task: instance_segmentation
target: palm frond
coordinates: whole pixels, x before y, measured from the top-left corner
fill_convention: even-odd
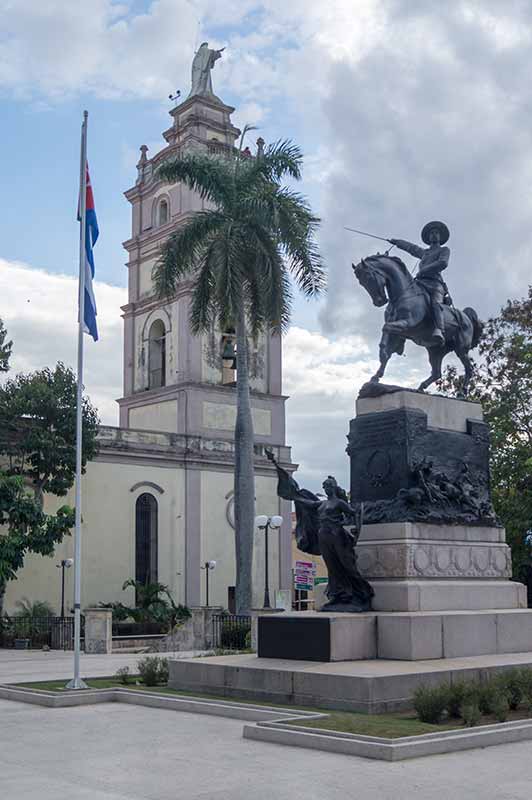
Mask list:
[[[190,311],[190,325],[192,333],[197,335],[209,329],[216,315],[213,299],[216,283],[217,264],[219,244],[219,240],[213,237],[206,247],[197,270],[197,276]]]
[[[284,140],[268,145],[262,156],[247,160],[239,169],[236,178],[236,193],[248,193],[259,190],[262,185],[272,182],[276,185],[286,174],[299,181],[301,175],[302,153],[299,147],[288,140]]]
[[[289,327],[292,298],[292,293],[290,281],[284,262],[278,247],[274,245],[269,253],[266,248],[256,247],[256,258],[252,274],[256,282],[256,290],[260,295],[260,311],[259,328],[266,328],[270,331],[281,333]],[[251,317],[249,323],[251,328],[253,328]]]
[[[277,190],[275,198],[276,216],[278,223],[278,232],[279,242],[286,254],[289,268],[299,288],[308,296],[317,296],[325,289],[326,283],[324,266],[315,240],[315,236],[320,222],[319,218],[313,215],[309,205],[302,196],[284,188]]]
[[[221,205],[229,203],[233,184],[233,177],[231,169],[232,160],[220,157],[201,154],[189,154],[172,161],[168,161],[159,167],[156,176],[168,182],[181,182],[199,194],[201,198],[209,200],[216,204]]]
[[[223,261],[221,251],[216,286],[216,302],[219,316],[228,319],[236,319],[243,299],[247,268],[247,243],[244,231],[234,221],[231,226],[227,226],[223,243]]]
[[[160,297],[166,297],[174,295],[178,282],[193,272],[209,237],[221,229],[226,221],[224,215],[217,211],[196,212],[176,233],[168,238],[162,247],[160,256],[153,268],[152,275],[156,294]]]

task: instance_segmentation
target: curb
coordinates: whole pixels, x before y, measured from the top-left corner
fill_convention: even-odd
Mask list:
[[[116,702],[147,707],[227,717],[247,721],[276,720],[287,718],[286,709],[220,700],[212,700],[196,697],[181,697],[119,688],[89,689],[82,692],[68,690],[60,694],[43,690],[35,690],[7,685],[0,685],[0,699],[26,703],[52,708],[60,708],[75,707],[110,702]],[[312,719],[323,715],[311,712],[295,711],[289,714],[288,718],[306,718]]]
[[[289,718],[273,722],[259,721],[254,725],[244,725],[243,737],[261,741],[381,760],[394,761],[524,741],[532,739],[532,719],[514,721],[483,726],[475,729],[459,729],[396,739],[389,739],[334,731],[320,730],[287,724]]]

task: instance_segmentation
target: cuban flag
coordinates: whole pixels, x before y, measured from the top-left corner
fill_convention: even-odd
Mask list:
[[[86,199],[85,260],[85,287],[84,310],[84,332],[90,334],[95,342],[98,340],[98,335],[96,317],[97,313],[93,287],[93,283],[95,271],[93,253],[93,247],[98,239],[99,231],[95,210],[93,193],[87,164],[86,175]],[[78,209],[78,220],[82,219]]]

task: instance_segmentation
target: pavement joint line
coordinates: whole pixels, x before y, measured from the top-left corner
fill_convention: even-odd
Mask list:
[[[0,699],[22,702],[53,708],[74,707],[109,702],[119,702],[147,707],[227,717],[244,720],[243,738],[289,746],[293,746],[387,761],[395,761],[523,741],[532,739],[532,719],[516,720],[471,728],[450,730],[394,739],[292,725],[293,721],[325,718],[327,713],[293,710],[220,700],[210,700],[198,697],[184,697],[138,691],[121,687],[83,690],[82,694],[72,691],[59,695],[53,692],[9,685],[0,685]]]

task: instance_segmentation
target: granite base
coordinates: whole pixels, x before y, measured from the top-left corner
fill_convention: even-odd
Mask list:
[[[414,692],[420,685],[433,686],[467,680],[484,680],[490,676],[511,668],[532,667],[532,652],[525,653],[417,661],[387,660],[370,660],[327,663],[306,662],[283,659],[266,659],[251,655],[223,656],[169,661],[169,686],[175,689],[220,696],[331,709],[355,711],[374,714],[410,709]]]
[[[343,613],[303,612],[258,618],[258,656],[263,659],[282,659],[325,662],[377,659],[410,660],[440,659],[532,651],[532,609],[492,609],[475,611],[456,611],[348,614]]]

